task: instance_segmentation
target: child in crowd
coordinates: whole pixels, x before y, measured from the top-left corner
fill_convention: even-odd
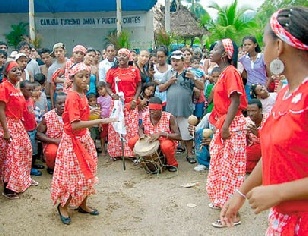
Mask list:
[[[90,93],[91,94],[87,94],[88,102],[90,110],[90,112],[99,109],[99,104],[98,106],[96,94]],[[99,139],[100,139],[99,125],[95,125],[90,128],[89,129],[91,137],[94,143],[96,144],[96,140]],[[89,120],[93,120],[100,119],[100,114],[96,113],[90,113]],[[97,148],[96,149],[100,154],[101,150],[102,149]]]
[[[38,151],[36,139],[37,127],[36,118],[34,110],[34,102],[32,98],[33,84],[31,84],[31,82],[25,80],[25,81],[20,82],[20,89],[26,101],[23,113],[23,123],[26,130],[29,136],[31,142],[32,148],[32,164],[31,175],[37,176],[41,176],[42,172],[37,169],[42,169],[45,167],[44,166],[36,164],[35,163],[38,153]]]
[[[194,88],[194,100],[195,106],[194,115],[197,116],[197,117],[199,121],[202,117],[204,112],[205,100],[204,92],[196,88]],[[200,62],[201,58],[198,56],[193,56],[192,59],[191,68],[187,69],[192,72],[198,80],[200,80],[204,81],[205,79],[205,74],[201,68],[200,70]]]
[[[3,76],[3,69],[5,64],[7,60],[7,52],[3,50],[0,49],[0,83],[2,82]]]
[[[266,88],[266,87],[260,84],[252,84],[251,87],[251,98],[254,99],[258,99],[260,100],[262,104],[262,108],[263,114],[269,114],[273,107],[276,101],[277,93],[270,93]]]
[[[102,81],[100,81],[97,86],[97,88],[99,96],[97,99],[97,104],[99,105],[101,112],[101,118],[109,118],[110,114],[111,105],[112,99],[109,95],[106,90],[106,82]],[[107,154],[107,149],[106,144],[108,136],[108,124],[102,124],[101,127],[100,135],[102,151],[102,154],[105,155]]]
[[[45,82],[46,78],[44,74],[40,73],[39,73],[34,76],[34,83],[35,85],[34,90],[32,95],[34,99],[35,103],[35,107],[36,105],[40,110],[43,116],[48,110],[48,103],[47,98],[45,92]]]
[[[213,106],[213,92],[212,94],[213,88],[221,73],[221,71],[219,67],[214,67],[210,73],[208,79],[209,83],[206,83],[205,85],[204,94],[207,102],[206,113],[208,113],[212,112]]]
[[[148,82],[143,85],[142,91],[140,95],[140,101],[138,105],[139,117],[139,124],[142,120],[142,114],[146,111],[147,107],[148,109],[149,99],[154,96],[155,90],[155,83],[153,82]]]
[[[32,74],[26,69],[28,61],[28,58],[26,54],[24,53],[18,53],[15,58],[16,61],[20,68],[21,68],[22,72],[22,77],[21,82],[22,80],[33,81],[32,78]]]

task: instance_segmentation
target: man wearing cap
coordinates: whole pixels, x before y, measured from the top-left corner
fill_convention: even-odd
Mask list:
[[[138,135],[128,141],[129,147],[133,150],[135,145],[138,140],[146,135],[151,137],[151,141],[159,140],[161,150],[167,161],[168,168],[167,166],[168,171],[173,172],[177,171],[178,163],[175,157],[176,145],[176,141],[181,140],[181,137],[178,126],[174,117],[170,113],[162,111],[162,102],[160,98],[156,97],[152,97],[149,101],[149,110],[142,114],[142,122],[139,128]]]
[[[116,58],[115,59],[116,53],[115,48],[113,44],[108,44],[105,51],[106,55],[106,58],[102,61],[99,64],[99,81],[106,81],[106,75],[109,69],[115,64]]]
[[[30,58],[30,51],[32,47],[31,46],[28,42],[22,41],[22,43],[21,41],[17,47],[18,52],[26,55],[27,59],[26,70],[33,76],[39,73],[40,73],[40,69],[37,61],[33,59]]]
[[[65,47],[63,43],[57,43],[53,45],[53,50],[51,54],[53,56],[54,56],[56,60],[53,63],[48,69],[47,81],[46,86],[46,90],[49,91],[50,91],[51,101],[52,108],[54,108],[54,90],[50,89],[52,81],[52,77],[54,73],[55,72],[59,69],[63,68],[64,71],[65,64],[67,60],[67,59],[65,56],[66,50],[65,52]],[[61,87],[61,83],[57,83],[57,85],[59,88]],[[63,85],[62,83],[62,87],[63,89]]]
[[[198,89],[203,90],[204,86],[202,81],[196,79],[194,74],[184,68],[184,55],[179,49],[171,53],[171,61],[172,69],[169,74],[168,79],[160,84],[159,88],[161,92],[168,90],[167,97],[166,111],[171,113],[175,118],[180,130],[182,140],[183,140],[187,150],[187,161],[192,164],[196,162],[192,151],[193,141],[191,136],[188,130],[188,117],[193,113],[194,109],[194,105],[192,99],[194,87]]]

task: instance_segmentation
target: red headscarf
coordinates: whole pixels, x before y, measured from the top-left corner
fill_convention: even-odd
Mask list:
[[[228,59],[232,59],[233,53],[234,53],[234,49],[233,44],[231,39],[227,38],[225,39],[224,40],[223,38],[222,43],[227,54],[228,55]]]
[[[273,31],[277,36],[279,38],[286,43],[291,46],[300,50],[308,50],[308,45],[306,45],[296,38],[282,27],[280,23],[279,23],[277,19],[278,15],[281,11],[282,10],[279,10],[273,14],[270,20],[270,25]],[[292,9],[290,9],[290,14],[292,13]]]
[[[16,63],[18,62],[12,61],[10,62],[9,63],[6,69],[6,73],[8,73],[11,69],[15,67],[19,67],[20,66]]]

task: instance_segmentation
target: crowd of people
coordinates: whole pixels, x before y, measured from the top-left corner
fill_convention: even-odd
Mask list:
[[[41,175],[45,165],[38,164],[37,159],[41,159],[46,163],[48,173],[53,175],[51,186],[51,198],[54,203],[60,202],[57,208],[62,223],[71,224],[68,207],[75,207],[80,213],[99,214],[98,210],[88,207],[86,198],[95,193],[97,158],[99,153],[115,161],[122,158],[135,160],[134,145],[146,136],[152,141],[158,141],[168,171],[175,172],[179,169],[176,153],[185,152],[187,163],[196,164],[194,171],[208,170],[206,189],[210,201],[209,208],[220,211],[220,218],[211,225],[218,228],[242,224],[238,211],[246,199],[256,213],[271,208],[267,235],[306,235],[308,222],[307,162],[308,151],[307,134],[307,89],[308,73],[306,64],[308,57],[307,25],[308,10],[302,6],[280,10],[273,14],[264,34],[265,48],[261,49],[255,37],[245,36],[239,48],[230,38],[220,39],[211,45],[209,55],[198,50],[187,47],[171,52],[163,45],[151,51],[145,50],[135,51],[124,48],[118,49],[110,43],[103,51],[81,45],[74,46],[70,59],[63,43],[56,43],[51,50],[44,48],[38,51],[29,43],[21,41],[16,50],[8,54],[6,42],[0,42],[0,70],[1,74],[0,95],[0,176],[4,187],[3,196],[9,199],[16,199],[30,186],[40,184],[31,177]]]

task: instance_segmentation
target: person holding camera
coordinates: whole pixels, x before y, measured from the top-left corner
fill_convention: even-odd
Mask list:
[[[192,99],[194,88],[198,89],[203,90],[204,88],[203,82],[196,79],[194,74],[188,70],[185,70],[184,61],[184,55],[179,49],[171,53],[171,61],[172,69],[170,72],[167,80],[162,82],[159,86],[160,91],[164,91],[168,90],[167,96],[167,100],[166,111],[170,113],[175,117],[181,133],[181,137],[187,150],[187,161],[192,164],[196,163],[196,160],[194,156],[192,151],[193,141],[191,136],[188,131],[188,117],[193,113],[194,109],[194,105]]]

